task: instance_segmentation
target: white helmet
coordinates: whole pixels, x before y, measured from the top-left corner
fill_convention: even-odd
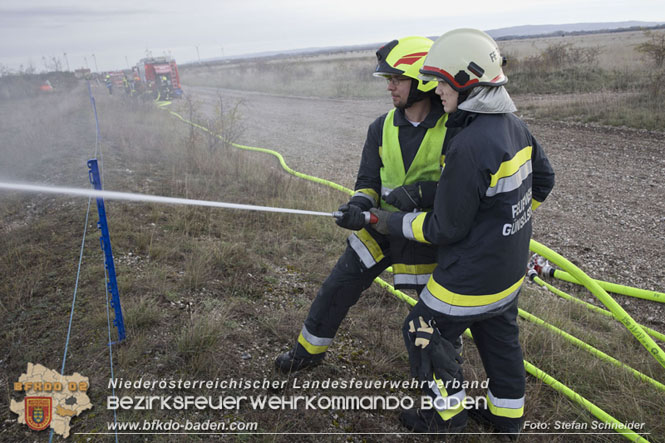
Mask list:
[[[505,65],[505,58],[501,56],[500,52],[496,43],[489,35],[479,30],[467,28],[460,28],[448,32],[439,37],[432,46],[420,71],[422,80],[446,81],[455,91],[462,92],[479,85],[494,86],[499,86],[507,83],[507,79],[501,67]]]

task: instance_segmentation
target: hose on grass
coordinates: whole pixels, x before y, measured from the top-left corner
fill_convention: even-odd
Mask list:
[[[532,375],[566,396],[601,420],[611,425],[614,430],[631,441],[644,442],[649,442],[624,425],[616,419],[591,402],[524,359],[525,369]],[[266,153],[277,157],[283,169],[294,176],[322,184],[352,195],[353,191],[336,183],[298,172],[288,167],[281,154],[273,150],[242,145],[235,143],[230,144],[235,147],[246,150]],[[395,288],[383,280],[377,277],[376,282],[398,298],[412,306],[416,304],[416,300]],[[190,121],[173,111],[168,111],[173,115],[183,121],[208,133],[212,133],[209,129]],[[532,240],[531,246],[546,252],[550,250]],[[584,276],[579,280],[588,285],[586,275],[579,271]],[[471,333],[467,330],[464,334],[472,338]],[[624,310],[625,316],[619,318],[625,319],[626,316],[632,320]],[[662,353],[659,347],[651,340],[654,346]],[[563,261],[563,257],[557,256],[556,260]],[[575,278],[580,278],[574,271]],[[221,135],[213,134],[221,139]],[[546,257],[547,255],[534,251]],[[604,292],[602,288],[597,288]],[[641,328],[637,326],[639,332]],[[555,259],[551,261],[556,263]],[[614,309],[618,311],[614,305]]]
[[[530,249],[534,252],[567,271],[577,280],[590,290],[598,299],[602,303],[611,311],[615,318],[619,321],[626,327],[661,366],[665,367],[665,353],[658,345],[628,313],[603,289],[599,285],[596,281],[587,276],[583,271],[559,254],[534,240],[530,241]]]
[[[590,310],[605,316],[614,318],[613,314],[607,310],[584,301],[564,292],[543,280],[536,275],[530,279],[535,283],[548,290],[554,294],[562,298],[578,304]],[[644,331],[653,337],[665,343],[665,334],[644,325],[640,324]]]
[[[665,303],[665,293],[637,288],[618,284],[600,280],[593,280],[602,288],[606,291],[614,293],[657,302]],[[557,279],[580,285],[583,285],[579,281],[567,272],[555,268],[552,272],[552,276]]]

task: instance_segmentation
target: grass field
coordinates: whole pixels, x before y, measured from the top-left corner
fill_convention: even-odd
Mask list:
[[[525,105],[523,111],[529,116],[656,130],[665,128],[664,90],[661,86],[662,68],[654,71],[647,57],[635,48],[649,39],[643,32],[630,32],[500,41],[499,46],[509,61],[505,69],[509,79],[508,90],[519,103],[523,95],[567,95],[565,102],[544,100]],[[190,65],[181,69],[185,85],[257,91],[271,94],[347,98],[378,98],[385,93],[385,82],[370,75],[375,64],[374,51],[357,51],[333,56],[293,57],[233,61],[213,65]],[[658,35],[665,31],[653,31]]]
[[[316,291],[343,249],[346,232],[325,218],[123,202],[106,202],[128,339],[112,347],[114,376],[125,380],[170,381],[186,380],[259,382],[259,386],[238,385],[224,388],[117,388],[117,396],[167,396],[186,395],[237,398],[244,396],[390,396],[419,399],[419,390],[402,388],[317,388],[314,383],[328,380],[401,381],[408,375],[408,362],[399,330],[408,307],[374,284],[346,318],[323,366],[288,378],[273,372],[273,357],[291,347]],[[104,188],[123,191],[325,211],[347,200],[345,194],[287,175],[272,157],[235,150],[226,144],[212,145],[206,136],[149,103],[142,104],[105,94],[102,87],[94,89],[101,127],[101,154]],[[0,442],[48,441],[47,432],[35,433],[17,423],[7,404],[18,397],[11,388],[30,361],[55,369],[61,367],[87,205],[87,199],[1,192],[0,197],[0,317],[0,383],[5,394],[0,407]],[[82,85],[71,93],[0,102],[1,176],[4,180],[33,181],[88,188],[86,162],[95,152],[95,125],[86,89]],[[430,437],[405,434],[397,421],[398,410],[377,407],[365,410],[251,407],[246,401],[240,408],[171,410],[118,410],[118,422],[211,422],[257,424],[250,434],[219,436],[191,435],[190,441],[430,441]],[[605,363],[539,326],[520,320],[521,337],[526,359],[624,423],[637,422],[636,430],[652,442],[665,441],[665,393],[633,377],[624,369]],[[112,441],[114,436],[76,434],[106,432],[115,415],[105,406],[111,393],[103,262],[95,228],[97,218],[93,200],[65,371],[90,377],[92,409],[73,419],[71,442]],[[527,284],[520,300],[520,307],[574,335],[665,384],[663,368],[617,323]],[[623,442],[615,433],[593,434],[599,421],[578,405],[534,378],[527,376],[526,420],[534,424],[519,441],[578,442]],[[471,340],[465,339],[464,368],[468,380],[484,380],[482,364]],[[329,74],[330,59],[299,68],[293,63],[289,69],[309,69],[311,76],[329,79],[328,91],[340,86]],[[474,436],[452,436],[445,441],[493,442],[498,440],[471,422],[466,430]],[[183,435],[120,435],[120,441],[183,441]],[[360,88],[361,60],[355,57],[344,62],[358,70],[352,88]],[[257,90],[268,84],[260,80],[282,71],[276,67],[256,76]],[[583,430],[576,435],[552,428],[558,423],[579,427]],[[210,124],[194,108],[190,114],[201,124]],[[197,76],[197,70],[182,70],[186,82]],[[481,388],[472,388],[469,396],[485,395]],[[200,73],[200,85],[212,79]],[[225,124],[233,127],[233,109]],[[549,429],[537,429],[537,423],[548,423]]]

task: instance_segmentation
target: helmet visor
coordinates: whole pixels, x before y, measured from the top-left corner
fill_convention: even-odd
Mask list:
[[[435,75],[428,73],[423,73],[421,72],[418,76],[419,79],[425,82],[432,81],[437,82],[443,80],[443,79]]]

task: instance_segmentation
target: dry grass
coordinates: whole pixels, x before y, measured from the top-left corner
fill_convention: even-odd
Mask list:
[[[328,219],[270,214],[115,202],[106,203],[129,339],[114,349],[115,375],[127,379],[209,379],[288,380],[286,389],[160,390],[123,389],[119,395],[316,395],[320,390],[293,387],[293,381],[273,372],[273,357],[292,346],[314,294],[343,249],[346,233]],[[105,186],[109,189],[327,211],[335,209],[347,196],[289,176],[263,154],[240,152],[222,144],[212,149],[202,133],[190,130],[163,111],[97,94],[103,137]],[[0,335],[2,379],[5,387],[23,372],[28,361],[60,368],[85,205],[65,198],[2,195],[0,211],[5,228],[0,232],[1,292],[0,321],[7,326]],[[665,409],[665,394],[652,390],[615,367],[602,363],[535,325],[521,323],[526,358],[623,421],[643,421],[652,441],[663,440],[665,429],[660,412]],[[409,373],[400,330],[407,307],[373,286],[346,318],[323,366],[297,376],[300,382],[326,379],[401,380]],[[91,378],[93,410],[74,420],[73,432],[105,430],[113,415],[105,407],[109,374],[101,254],[93,233],[87,244],[66,372],[78,371]],[[222,411],[119,411],[119,421],[171,420],[257,421],[261,432],[401,432],[396,411],[256,410],[245,408]],[[625,332],[605,318],[597,318],[531,288],[522,296],[521,306],[663,381],[663,372]],[[46,141],[53,120],[68,128],[53,155],[61,160],[41,166],[56,179],[77,184],[87,179],[84,163],[94,142],[76,144],[89,139],[90,126],[76,123],[88,109],[85,94],[43,108],[44,133],[28,135],[33,127],[13,126],[8,150],[19,151],[25,137]],[[527,378],[527,420],[592,422],[593,417],[532,377]],[[0,412],[3,440],[22,441],[26,431],[6,406]],[[340,441],[340,435],[298,436],[234,436],[239,441]],[[465,373],[468,379],[484,379],[482,365],[472,343],[466,340]],[[418,391],[350,390],[323,390],[325,395],[419,395]],[[350,435],[350,441],[428,441],[428,437]],[[180,436],[145,436],[146,441],[180,441]],[[557,442],[572,441],[571,436],[551,434],[543,438]],[[574,441],[599,441],[598,436],[580,435]],[[479,435],[473,441],[495,441],[494,437]],[[468,425],[470,433],[480,429],[474,424]],[[18,105],[30,109],[33,105],[23,101]],[[467,441],[461,435],[448,441]],[[0,113],[11,115],[5,104]]]
[[[625,126],[650,130],[662,130],[665,126],[665,109],[661,96],[635,92],[614,92],[607,91],[598,93],[561,95],[549,100],[541,100],[534,102],[527,100],[525,105],[520,106],[520,112],[537,119],[551,119],[574,122],[589,123],[601,125]],[[518,95],[516,101],[522,100]]]
[[[533,116],[572,121],[657,130],[663,128],[663,74],[655,72],[649,67],[650,60],[636,49],[651,38],[643,32],[628,32],[500,41],[499,46],[509,60],[506,71],[510,80],[508,89],[517,99],[524,94],[554,95],[575,94],[564,105],[553,104],[546,100],[530,103],[524,111]],[[182,69],[183,80],[187,85],[234,89],[286,95],[351,98],[376,98],[385,95],[383,82],[371,76],[375,62],[374,51],[360,51],[326,56],[288,57],[265,60],[242,60],[215,65],[187,66]],[[665,31],[652,31],[658,36]]]
[[[275,94],[323,97],[356,97],[375,98],[384,95],[385,83],[371,76],[376,60],[372,51],[345,54],[344,57],[292,57],[273,60],[258,60],[227,63],[215,66],[189,66],[181,70],[188,85],[257,91]]]
[[[627,70],[632,71],[644,62],[644,57],[634,49],[648,39],[641,31],[599,34],[592,34],[577,36],[534,38],[502,41],[498,42],[501,51],[511,55],[516,60],[539,55],[549,47],[563,42],[572,44],[576,48],[590,49],[596,52],[598,57],[598,67],[607,71],[620,70]],[[654,32],[662,33],[665,31],[659,30]]]

